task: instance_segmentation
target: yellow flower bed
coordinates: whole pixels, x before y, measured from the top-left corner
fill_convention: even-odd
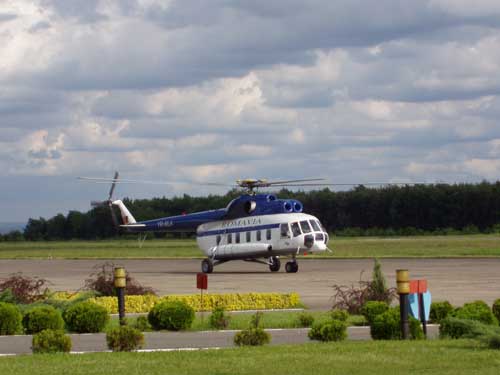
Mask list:
[[[125,296],[125,310],[129,313],[148,313],[156,303],[167,301],[180,300],[185,302],[192,307],[196,311],[210,311],[217,305],[222,305],[227,311],[244,310],[277,309],[302,307],[298,293],[283,294],[277,293],[239,293],[237,294],[204,294],[203,299],[203,307],[201,303],[200,295],[171,295],[160,297],[151,295],[129,296]],[[109,313],[118,313],[117,297],[96,297],[88,300],[105,307]]]

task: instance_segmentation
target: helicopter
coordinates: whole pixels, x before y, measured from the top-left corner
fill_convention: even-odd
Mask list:
[[[260,263],[268,266],[271,272],[278,272],[281,267],[281,257],[288,257],[285,267],[286,273],[296,273],[299,268],[296,256],[311,253],[321,253],[330,250],[327,246],[330,237],[318,218],[303,212],[303,203],[294,199],[279,199],[275,194],[257,194],[255,189],[271,187],[296,186],[313,186],[322,185],[311,182],[323,180],[318,178],[310,179],[271,181],[264,179],[238,179],[235,184],[244,190],[240,196],[234,199],[224,208],[141,221],[137,221],[122,201],[113,199],[113,194],[117,183],[148,183],[146,181],[119,179],[119,173],[115,172],[113,179],[88,177],[78,177],[78,179],[101,183],[112,182],[107,201],[91,201],[91,207],[109,206],[114,225],[129,232],[143,234],[150,232],[195,232],[198,246],[206,256],[201,263],[202,273],[212,273],[215,266],[234,260]],[[120,225],[113,207],[118,207],[122,221]],[[219,185],[212,182],[206,185]]]

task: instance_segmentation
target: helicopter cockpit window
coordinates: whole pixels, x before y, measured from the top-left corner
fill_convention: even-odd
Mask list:
[[[322,225],[320,221],[316,220],[318,221],[316,221],[317,223],[323,231],[324,232],[326,232],[326,230],[323,225]]]
[[[216,237],[216,245],[219,245],[221,241],[221,237],[222,236],[218,235]]]
[[[290,233],[288,223],[283,223],[280,225],[280,229],[281,237],[284,238],[288,238],[290,237]]]
[[[298,223],[296,222],[292,223],[291,222],[291,226],[292,232],[294,237],[301,235],[301,231]]]
[[[321,230],[319,226],[318,225],[315,220],[310,220],[310,223],[314,231],[319,232],[321,232]]]
[[[311,228],[308,222],[308,221],[304,221],[306,220],[300,222],[300,225],[303,233],[307,233],[311,232]]]

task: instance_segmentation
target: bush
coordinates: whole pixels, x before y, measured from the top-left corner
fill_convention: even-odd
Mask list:
[[[52,330],[48,329],[40,332],[34,335],[32,339],[32,349],[33,353],[45,353],[66,352],[70,352],[72,345],[70,336],[65,335],[62,330]]]
[[[69,330],[78,333],[92,333],[101,332],[104,328],[109,320],[109,315],[104,307],[100,306],[88,301],[85,301],[74,304],[64,311],[63,317]]]
[[[498,321],[489,307],[485,302],[481,301],[473,301],[475,302],[463,304],[465,305],[453,313],[453,316],[460,319],[464,319],[475,320],[481,322],[485,324],[494,325],[498,325]]]
[[[0,292],[0,302],[2,302],[14,304],[16,303],[16,301],[15,297],[10,289],[5,289],[4,291]]]
[[[109,261],[97,267],[100,270],[91,274],[87,280],[86,278],[84,289],[94,291],[104,296],[116,296],[116,293],[114,285],[114,271],[115,265]],[[128,271],[126,274],[126,294],[129,295],[157,295],[156,294],[153,288],[143,286],[129,275]]]
[[[228,327],[230,320],[230,316],[228,316],[225,312],[224,308],[221,306],[217,306],[212,312],[209,319],[209,326],[215,329],[225,329]]]
[[[449,316],[441,321],[439,329],[440,337],[443,338],[450,338],[454,339],[465,338],[476,338],[493,333],[500,333],[500,329],[499,328],[487,325],[475,320],[461,319]]]
[[[235,345],[240,346],[260,346],[269,343],[271,339],[270,335],[260,327],[263,314],[262,312],[256,312],[252,317],[250,323],[250,327],[235,334],[234,339]]]
[[[338,320],[344,322],[346,322],[349,317],[349,313],[347,311],[338,309],[334,309],[330,312],[330,316],[332,320]]]
[[[212,310],[218,306],[222,306],[227,310],[253,310],[293,308],[302,307],[298,293],[228,293],[226,294],[205,294],[203,300],[203,306],[201,302],[200,294],[188,295],[170,295],[159,297],[151,295],[135,296],[126,295],[125,300],[125,307],[127,312],[132,313],[147,313],[158,303],[169,301],[182,301],[186,303],[196,311],[203,311]],[[118,313],[117,297],[96,297],[89,300],[105,307],[109,313]]]
[[[373,271],[373,281],[365,281],[361,280],[362,273],[360,276],[359,286],[334,285],[333,287],[334,291],[333,300],[334,298],[333,309],[339,309],[348,311],[351,314],[359,314],[367,301],[381,301],[385,302],[389,305],[396,296],[396,288],[387,288],[385,278],[381,270],[381,266],[378,260],[376,258]]]
[[[496,333],[498,334],[491,334],[484,337],[483,341],[485,341],[489,348],[492,349],[500,349],[500,334]]]
[[[22,320],[22,316],[18,308],[13,304],[2,302],[0,302],[0,335],[13,335],[22,331],[22,326],[21,322]]]
[[[142,332],[151,331],[152,329],[151,325],[150,325],[147,317],[145,316],[138,316],[136,320],[133,326],[133,327]]]
[[[365,317],[367,321],[370,326],[372,325],[375,318],[377,316],[385,312],[389,309],[389,305],[385,302],[381,301],[367,301],[361,310],[361,314]]]
[[[234,341],[235,345],[240,346],[259,346],[267,344],[270,342],[270,335],[261,328],[248,328],[250,329],[243,330],[235,334]]]
[[[308,334],[308,336],[311,340],[328,341],[341,341],[347,339],[347,325],[345,321],[337,320],[333,320],[326,322],[319,322],[314,324]]]
[[[492,306],[492,311],[497,320],[500,322],[500,299],[496,299],[498,300],[495,300]]]
[[[310,327],[313,325],[314,321],[314,317],[312,314],[305,312],[301,312],[297,317],[296,322],[296,326],[301,327]]]
[[[375,317],[373,323],[370,327],[370,331],[371,337],[375,340],[393,340],[401,338],[401,325],[399,308],[392,308]],[[409,322],[410,338],[415,339],[420,339],[424,337],[420,322],[412,317],[409,317]]]
[[[130,351],[135,350],[141,348],[144,344],[144,334],[136,328],[130,327],[125,325],[125,326],[116,327],[110,330],[106,335],[107,347],[113,351]]]
[[[447,301],[443,301],[441,302],[435,302],[431,303],[430,313],[429,317],[432,322],[438,324],[450,314],[454,309],[452,305]]]
[[[49,289],[46,286],[47,280],[40,278],[23,276],[22,273],[11,274],[8,278],[0,280],[0,292],[4,292],[5,290],[9,289],[15,299],[16,303],[28,304],[44,298]]]
[[[159,330],[166,329],[176,331],[186,329],[190,327],[194,321],[195,315],[194,309],[187,304],[181,301],[167,301],[155,305],[148,315],[148,320],[154,330]]]
[[[22,323],[26,333],[29,334],[34,334],[42,331],[47,329],[56,330],[62,330],[64,327],[64,322],[60,312],[51,306],[40,306],[32,309],[25,314],[22,320]]]

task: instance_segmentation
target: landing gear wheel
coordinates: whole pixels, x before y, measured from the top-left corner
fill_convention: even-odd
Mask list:
[[[213,264],[211,260],[209,259],[204,259],[201,264],[201,266],[202,272],[206,274],[214,272],[213,271]]]
[[[296,262],[290,261],[286,263],[285,267],[285,271],[288,273],[296,273],[298,270],[298,263]]]
[[[272,264],[269,265],[269,268],[271,272],[276,272],[280,270],[281,263],[279,258],[275,256],[274,256],[270,258],[270,260]]]

